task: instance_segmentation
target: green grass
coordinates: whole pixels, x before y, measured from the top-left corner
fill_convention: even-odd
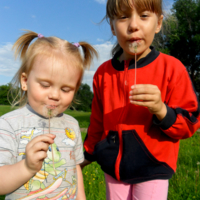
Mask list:
[[[89,125],[90,118],[91,112],[74,111],[70,110],[66,110],[64,113],[68,114],[72,116],[78,120],[79,124],[80,127],[83,128],[87,128]],[[6,114],[6,113],[11,111],[17,108],[16,106],[14,109],[10,109],[12,108],[10,106],[6,106],[0,105],[0,116],[4,115],[2,114]]]
[[[199,175],[200,163],[200,131],[198,131],[192,137],[185,140],[181,140],[180,145],[179,156],[177,166],[177,171],[170,181],[168,199],[171,200],[192,200],[194,199],[199,200],[200,198],[200,179]]]
[[[104,178],[104,173],[101,169],[99,165],[95,162],[93,162],[93,163],[85,167],[83,170],[84,186],[86,195],[86,199],[91,200],[105,200],[106,198],[106,188]],[[82,132],[82,139],[84,140],[86,133]]]
[[[8,112],[12,111],[14,109],[11,109],[11,106],[1,105],[0,106],[0,116],[2,116],[2,115],[7,113]]]
[[[172,178],[169,183],[169,187],[168,200],[200,200],[200,179],[199,175],[200,165],[200,131],[197,131],[194,136],[185,140],[180,140],[180,146],[179,157],[177,165],[177,170],[175,174]],[[106,200],[106,192],[105,187],[104,174],[97,163],[95,162],[83,168],[84,185],[87,199],[90,200]],[[81,112],[75,111],[69,111],[66,111],[66,113],[76,118],[79,122],[81,128],[87,128],[89,124],[90,113]],[[10,111],[10,106],[0,106],[0,115]],[[82,131],[82,139],[84,140],[86,133]],[[0,196],[0,200],[4,200],[4,196]]]
[[[86,128],[88,127],[90,122],[90,118],[91,112],[87,112],[77,111],[68,110],[66,111],[65,112],[65,113],[72,116],[78,120],[80,128]]]

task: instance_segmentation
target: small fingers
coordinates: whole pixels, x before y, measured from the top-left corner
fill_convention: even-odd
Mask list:
[[[49,143],[42,142],[38,142],[34,144],[31,148],[27,149],[26,150],[26,155],[30,158],[35,160],[39,159],[35,156],[39,153],[39,154],[41,153],[45,153],[45,156],[49,148]]]
[[[37,152],[34,156],[37,158],[37,161],[43,161],[47,156],[47,152],[45,151],[41,151]]]
[[[26,156],[25,161],[26,159],[26,165],[29,170],[34,172],[38,171],[41,167],[43,161],[47,156],[47,152],[49,147],[49,143],[46,143],[41,141],[41,142],[34,143],[34,145],[30,147],[32,148],[26,149]]]
[[[26,156],[25,161],[26,166],[28,170],[34,174],[41,169],[42,165],[42,164],[44,160],[47,156],[47,152],[45,151],[40,151],[32,155],[31,154],[28,156]]]
[[[44,134],[39,136],[38,136],[33,139],[28,143],[27,148],[27,149],[32,148],[32,145],[33,147],[36,143],[41,142],[45,143],[52,144],[54,143],[54,139],[56,136],[52,134]]]
[[[131,100],[135,100],[136,102],[136,100],[143,101],[153,101],[154,100],[154,96],[153,95],[145,94],[141,94],[139,95],[135,95],[129,96],[130,101]]]
[[[152,106],[153,102],[151,101],[140,101],[130,100],[130,103],[141,106],[149,108]]]
[[[139,94],[153,94],[157,92],[157,90],[159,90],[157,86],[156,85],[144,84],[140,84],[132,86],[131,87],[132,91],[131,89],[130,94],[130,95]]]
[[[49,143],[41,142],[37,142],[39,143],[34,143],[36,144],[31,147],[34,149],[34,152],[41,151],[48,151],[49,147]]]
[[[132,84],[131,89],[135,89],[146,88],[157,88],[157,86],[156,85],[148,84],[135,84],[137,85],[133,85]]]

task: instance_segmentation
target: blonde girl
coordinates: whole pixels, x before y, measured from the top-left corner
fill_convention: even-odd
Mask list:
[[[82,165],[83,167],[93,161],[97,161],[105,173],[106,188],[107,192],[106,194],[107,200],[166,200],[168,191],[168,181],[176,171],[176,165],[178,156],[179,144],[179,140],[191,137],[200,126],[200,120],[198,100],[191,81],[186,69],[180,61],[173,57],[157,51],[151,45],[154,38],[155,34],[159,32],[162,26],[163,15],[162,6],[162,0],[107,0],[106,17],[110,25],[112,33],[117,38],[117,42],[112,51],[113,55],[112,59],[107,61],[100,66],[94,76],[93,83],[94,98],[92,104],[92,112],[90,120],[90,124],[84,145],[85,149],[85,160]]]
[[[71,103],[81,83],[82,77],[85,69],[89,67],[94,56],[97,56],[95,49],[89,44],[85,42],[71,43],[56,37],[46,37],[31,31],[27,31],[14,43],[15,54],[20,56],[22,62],[20,68],[13,79],[13,91],[16,93],[17,88],[19,88],[18,96],[13,100],[13,105],[19,104],[21,108],[1,116],[0,121],[0,176],[2,181],[0,183],[0,194],[7,194],[5,199],[79,199],[81,200],[86,199],[84,189],[81,170],[79,164],[84,160],[81,135],[77,121],[72,117],[63,113]]]

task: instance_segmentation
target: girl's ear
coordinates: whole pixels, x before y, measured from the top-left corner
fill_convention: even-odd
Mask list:
[[[163,20],[163,15],[162,15],[158,18],[157,27],[155,33],[159,33],[161,29]]]
[[[111,30],[113,35],[116,36],[113,24],[113,23],[110,19],[110,24]]]
[[[21,87],[23,88],[20,88],[24,91],[27,91],[27,75],[24,71],[21,75]]]

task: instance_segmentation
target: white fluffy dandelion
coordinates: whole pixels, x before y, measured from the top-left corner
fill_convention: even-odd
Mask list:
[[[47,118],[52,118],[58,115],[59,114],[56,106],[50,105],[45,105],[43,108],[43,116]]]

